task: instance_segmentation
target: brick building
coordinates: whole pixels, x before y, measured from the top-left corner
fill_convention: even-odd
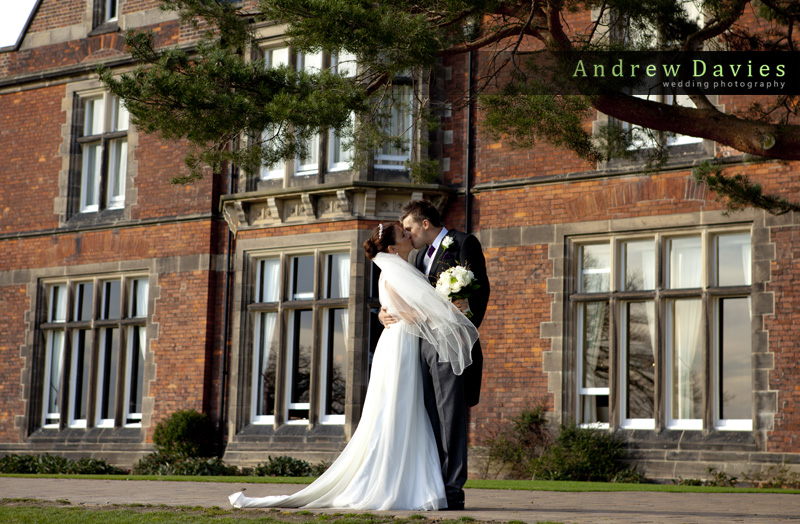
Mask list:
[[[101,457],[128,466],[152,449],[153,426],[180,408],[206,411],[218,425],[226,462],[248,466],[285,453],[315,461],[334,457],[357,425],[368,376],[370,352],[379,333],[375,276],[360,247],[377,221],[397,219],[400,206],[410,198],[429,198],[444,211],[446,226],[476,233],[484,247],[493,293],[481,332],[485,357],[482,401],[471,413],[471,439],[479,445],[488,428],[541,400],[547,402],[554,422],[571,420],[619,431],[628,439],[637,464],[651,478],[703,477],[709,465],[735,475],[798,459],[797,356],[798,325],[795,254],[800,251],[800,220],[793,214],[774,217],[754,209],[730,214],[690,175],[693,161],[720,156],[770,190],[800,199],[796,163],[746,162],[744,156],[709,142],[683,137],[669,145],[676,151],[667,167],[654,175],[633,162],[592,165],[543,143],[521,152],[477,132],[478,111],[444,110],[432,146],[423,149],[420,128],[408,135],[409,150],[376,150],[366,168],[352,169],[336,135],[318,136],[311,159],[291,160],[254,174],[232,171],[210,174],[191,186],[172,185],[168,180],[184,171],[182,146],[137,132],[117,99],[104,92],[95,71],[100,62],[121,71],[132,66],[119,32],[129,28],[153,28],[161,45],[191,46],[197,33],[160,9],[156,0],[39,0],[21,41],[0,52],[0,134],[3,138],[0,217],[0,453],[41,453]],[[271,63],[334,65],[341,56],[298,55],[286,47],[279,27],[264,25],[261,50]],[[433,96],[467,86],[470,57],[456,56],[443,61],[430,88]],[[402,161],[427,155],[439,158],[443,172],[437,184],[413,185]],[[730,106],[741,100],[720,96],[716,102]]]

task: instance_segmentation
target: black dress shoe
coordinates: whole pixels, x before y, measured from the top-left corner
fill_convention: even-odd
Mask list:
[[[448,504],[448,508],[442,508],[449,511],[455,511],[464,510],[465,506],[464,501],[448,501],[447,506]]]

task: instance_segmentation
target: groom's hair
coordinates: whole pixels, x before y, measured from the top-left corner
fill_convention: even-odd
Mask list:
[[[405,204],[401,210],[401,223],[407,216],[411,216],[415,221],[420,223],[425,219],[427,219],[433,227],[441,227],[441,220],[439,212],[434,205],[427,201],[423,200],[411,200]]]

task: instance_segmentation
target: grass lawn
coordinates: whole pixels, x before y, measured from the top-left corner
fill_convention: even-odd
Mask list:
[[[245,511],[233,509],[194,507],[172,507],[141,505],[77,506],[64,502],[49,502],[30,499],[0,499],[0,522],[7,524],[151,524],[259,524],[403,524],[466,524],[476,522],[473,518],[440,519],[440,514],[430,518],[422,515],[413,515],[409,517],[381,516],[370,514],[339,513],[335,514],[316,514],[306,511],[287,512],[278,510]],[[563,524],[556,522],[540,522],[539,524]]]

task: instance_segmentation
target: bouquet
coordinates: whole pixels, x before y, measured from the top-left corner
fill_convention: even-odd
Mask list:
[[[440,273],[435,287],[436,291],[449,300],[469,298],[480,286],[476,281],[474,273],[465,266],[454,266]],[[465,315],[469,318],[474,314],[467,308]]]

